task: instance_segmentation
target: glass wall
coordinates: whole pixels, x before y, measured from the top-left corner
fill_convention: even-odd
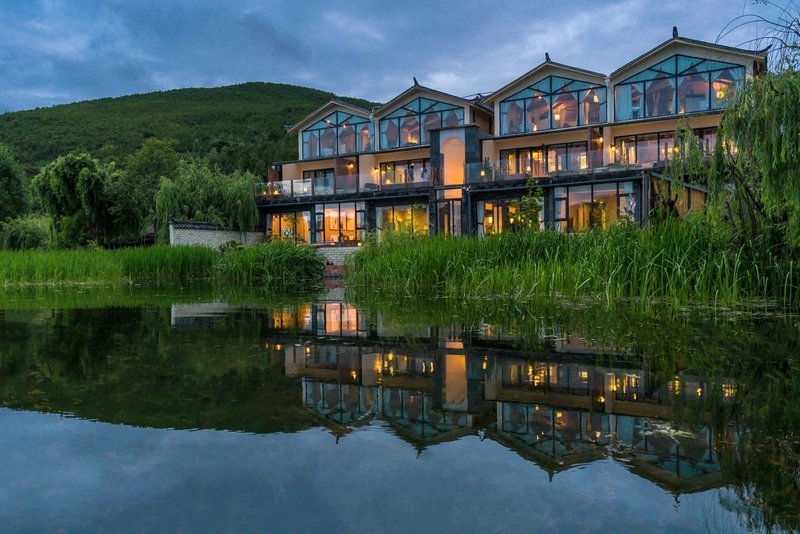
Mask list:
[[[312,190],[314,195],[319,195],[334,194],[334,169],[323,169],[321,170],[303,171],[303,187],[306,188],[307,184],[311,184]]]
[[[443,127],[464,125],[464,108],[459,106],[420,97],[413,100],[397,109],[379,121],[380,139],[380,145],[383,149],[430,144],[430,130]]]
[[[393,231],[410,235],[428,235],[428,208],[427,204],[416,204],[412,205],[402,205],[382,206],[376,208],[376,226],[379,234],[384,231]]]
[[[584,170],[589,168],[589,162],[586,142],[552,145],[544,147],[504,150],[500,152],[501,174],[508,175],[516,175],[537,177],[545,176],[549,173]]]
[[[351,202],[347,203],[336,203],[316,204],[315,210],[316,243],[333,243],[354,244],[363,239],[365,214],[364,216],[364,202]]]
[[[617,121],[630,120],[676,114],[691,113],[726,107],[731,100],[734,90],[744,77],[744,66],[680,55],[675,55],[629,78],[615,86],[615,113]]]
[[[437,233],[445,235],[461,235],[461,196],[462,192],[460,188],[456,189],[441,190],[437,191]]]
[[[637,195],[635,191],[634,182],[629,181],[560,187],[556,187],[553,191],[553,225],[555,229],[575,232],[595,228],[609,228],[616,220],[623,219],[633,222],[638,222],[637,207]]]
[[[615,155],[615,162],[621,164],[644,164],[660,162],[665,162],[672,158],[674,153],[674,132],[659,132],[631,136],[617,137],[613,148]],[[717,128],[695,129],[695,134],[701,147],[708,156],[712,153],[716,144]]]
[[[565,128],[606,122],[606,89],[603,85],[567,79],[555,76],[550,76],[500,102],[500,135],[535,132],[550,129]]]
[[[280,213],[276,213],[269,215],[267,219],[268,233],[272,239],[293,239],[299,242],[309,242],[310,236],[310,225],[311,215],[310,211],[296,211],[298,212]]]
[[[342,112],[335,112],[306,129],[302,133],[302,159],[371,151],[373,147],[373,126],[371,121],[367,118]]]
[[[380,164],[380,184],[385,185],[410,184],[428,182],[430,181],[430,159],[387,162]]]

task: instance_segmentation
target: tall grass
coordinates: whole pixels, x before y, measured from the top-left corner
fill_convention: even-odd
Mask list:
[[[251,283],[286,288],[294,287],[298,290],[307,290],[309,286],[318,283],[322,275],[326,262],[321,253],[315,248],[308,245],[296,244],[286,239],[232,250],[223,255],[216,267],[217,275],[227,281],[247,284]]]
[[[709,223],[699,218],[673,220],[644,229],[619,226],[609,230],[570,234],[551,232],[533,232],[492,236],[484,239],[464,237],[413,238],[391,235],[379,244],[370,243],[352,256],[347,281],[350,286],[377,289],[394,296],[430,295],[461,298],[506,298],[517,301],[527,301],[545,296],[594,297],[609,301],[636,298],[646,301],[668,301],[672,303],[711,302],[730,305],[751,298],[775,299],[790,307],[800,307],[800,281],[796,261],[787,256],[736,245],[732,234],[722,226]]]
[[[289,242],[274,242],[233,251],[223,255],[213,249],[202,246],[175,246],[161,245],[152,247],[111,250],[68,250],[0,252],[0,286],[12,287],[31,286],[102,285],[128,284],[134,282],[186,282],[196,280],[221,280],[277,286],[295,282],[307,289],[310,281],[319,281],[326,262],[317,251],[307,246],[297,246]]]

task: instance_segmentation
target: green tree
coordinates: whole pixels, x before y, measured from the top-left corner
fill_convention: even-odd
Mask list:
[[[155,199],[155,213],[158,239],[165,242],[168,237],[168,225],[171,220],[192,220],[210,222],[217,225],[241,231],[252,230],[258,224],[258,213],[255,201],[255,185],[259,179],[251,173],[237,171],[231,174],[225,174],[201,160],[194,159],[181,161],[175,180],[162,177]]]
[[[10,149],[4,145],[0,144],[0,221],[7,220],[20,216],[25,210],[27,206],[27,196],[24,185],[23,176],[23,172],[13,155]]]
[[[526,183],[527,191],[519,201],[511,203],[511,207],[516,208],[517,212],[516,220],[512,219],[511,223],[513,228],[539,230],[542,221],[540,215],[544,205],[542,188],[536,185],[536,181],[533,177],[529,177]]]
[[[32,192],[37,196],[46,212],[52,217],[57,243],[63,246],[83,245],[90,241],[95,241],[106,244],[110,240],[113,218],[107,190],[109,182],[120,179],[120,173],[113,164],[102,165],[88,154],[82,153],[73,153],[59,158],[43,168],[31,183]]]

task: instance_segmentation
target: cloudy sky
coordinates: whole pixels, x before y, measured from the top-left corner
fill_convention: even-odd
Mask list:
[[[555,61],[608,73],[671,36],[672,25],[677,25],[682,36],[714,41],[726,23],[745,12],[768,13],[767,8],[746,0],[573,0],[565,2],[533,0],[455,1],[422,0],[337,2],[314,0],[245,0],[234,2],[207,0],[0,0],[0,112],[113,96],[184,87],[210,87],[250,81],[282,82],[314,87],[342,95],[385,101],[411,85],[413,75],[424,85],[462,96],[493,91],[541,62],[547,50]],[[737,45],[757,34],[755,25],[722,39],[723,44]]]

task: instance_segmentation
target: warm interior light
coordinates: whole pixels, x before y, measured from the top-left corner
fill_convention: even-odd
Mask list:
[[[559,412],[556,413],[556,417],[559,418],[563,417],[563,413],[559,411]]]
[[[611,145],[611,147],[610,147],[612,152],[616,151],[616,147],[615,145]]]
[[[554,119],[556,122],[560,122],[561,115],[558,112],[554,114]]]
[[[532,131],[535,132],[536,132],[538,128],[537,129],[537,124],[533,124]]]
[[[354,380],[356,380],[357,376],[357,374],[356,370],[352,370],[350,374],[351,378]]]
[[[311,353],[311,349],[310,346],[306,346],[305,349],[306,354],[310,354]]]
[[[483,169],[481,169],[480,174],[481,177],[485,176],[485,170]]]
[[[280,344],[276,344],[275,347],[275,349],[279,351],[282,350],[282,345]]]
[[[697,396],[700,397],[702,394],[702,388],[700,387],[698,387],[696,391]]]
[[[595,103],[599,103],[599,99],[596,93],[593,96],[593,102]]]
[[[601,136],[597,138],[597,142],[600,144],[602,144],[604,140],[602,136]]]
[[[526,168],[526,172],[531,172],[531,166],[527,166]]]

